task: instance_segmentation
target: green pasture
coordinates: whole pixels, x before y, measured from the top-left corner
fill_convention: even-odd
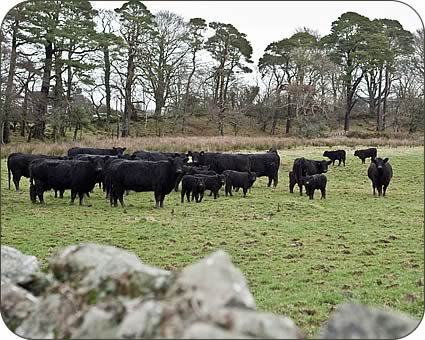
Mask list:
[[[81,242],[93,242],[118,246],[136,253],[145,263],[171,270],[178,270],[220,248],[228,252],[246,277],[259,309],[289,316],[311,337],[315,334],[337,304],[352,300],[373,305],[387,306],[420,318],[423,312],[424,233],[424,148],[379,148],[379,156],[389,157],[395,173],[385,198],[374,197],[367,173],[368,161],[364,164],[348,149],[347,167],[330,166],[326,200],[320,200],[320,192],[316,192],[313,202],[297,192],[290,194],[288,188],[288,170],[294,158],[301,156],[320,160],[324,148],[308,147],[280,151],[281,165],[278,188],[267,188],[267,178],[260,178],[245,199],[240,191],[230,198],[223,195],[217,200],[207,196],[202,203],[180,203],[180,193],[172,193],[165,199],[165,208],[155,210],[153,193],[132,193],[124,197],[128,208],[111,208],[97,187],[87,202],[92,206],[69,206],[69,191],[63,199],[55,199],[53,193],[45,193],[46,205],[32,205],[29,198],[28,179],[21,179],[21,192],[8,191],[6,161],[1,162],[1,242],[38,257],[45,268],[49,256],[59,248]]]

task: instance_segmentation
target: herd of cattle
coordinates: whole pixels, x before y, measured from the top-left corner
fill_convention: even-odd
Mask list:
[[[12,174],[15,187],[18,192],[21,177],[30,178],[30,199],[35,204],[38,196],[40,203],[44,203],[44,192],[53,189],[62,198],[65,190],[71,190],[71,205],[78,194],[80,206],[85,195],[89,196],[97,182],[103,189],[110,204],[116,207],[118,200],[124,208],[124,193],[129,191],[142,192],[153,191],[157,208],[163,207],[164,198],[173,190],[177,191],[181,182],[181,202],[193,200],[201,202],[206,190],[210,190],[210,196],[214,195],[214,199],[218,198],[220,189],[224,186],[226,196],[232,196],[232,191],[242,189],[244,198],[258,177],[268,177],[268,186],[277,186],[280,158],[275,147],[263,153],[247,154],[217,153],[200,151],[187,153],[138,151],[131,154],[124,154],[125,148],[115,147],[111,149],[87,148],[74,147],[68,150],[67,156],[54,156],[14,153],[10,154],[7,161],[9,188]],[[326,189],[327,179],[325,175],[329,165],[336,162],[345,166],[346,154],[344,150],[324,151],[323,156],[331,160],[311,160],[303,158],[296,158],[289,174],[289,188],[291,193],[297,183],[302,196],[303,185],[309,198],[313,199],[315,190],[321,190],[322,198],[326,198]],[[377,158],[377,148],[354,151],[354,155],[358,157],[365,163],[365,158],[372,158],[368,171],[368,176],[372,182],[373,192],[377,189],[379,196],[384,195],[392,177],[392,168],[387,159]]]

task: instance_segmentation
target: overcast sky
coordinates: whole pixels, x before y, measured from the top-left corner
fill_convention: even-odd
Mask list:
[[[168,10],[182,16],[187,20],[194,17],[205,18],[207,22],[216,21],[233,24],[239,31],[246,34],[253,47],[253,59],[256,64],[269,43],[292,35],[297,27],[308,27],[318,31],[322,35],[329,34],[332,22],[345,12],[353,11],[366,16],[371,19],[380,18],[396,19],[408,30],[413,32],[422,26],[419,18],[411,8],[404,4],[392,1],[143,1],[148,9],[154,14],[160,10]],[[102,1],[92,1],[95,8],[101,7],[114,8],[119,7],[121,2],[117,1],[106,2]],[[416,2],[411,0],[409,2],[421,13],[420,9]]]
[[[322,35],[329,34],[332,22],[345,12],[353,11],[373,19],[378,18],[386,18],[398,20],[404,28],[412,32],[421,27],[421,22],[417,14],[405,4],[393,1],[143,1],[153,14],[161,10],[168,10],[180,15],[187,20],[194,17],[205,18],[207,22],[216,21],[233,24],[239,31],[245,33],[253,48],[253,59],[256,65],[267,45],[271,42],[290,37],[298,27],[307,27],[316,30]],[[92,1],[93,7],[113,9],[121,6],[122,1]],[[16,0],[4,1],[0,0],[1,19],[11,7],[21,1]],[[424,17],[425,11],[424,0],[409,0],[405,1],[412,6]]]

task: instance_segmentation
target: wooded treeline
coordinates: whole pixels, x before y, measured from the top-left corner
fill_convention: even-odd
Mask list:
[[[142,2],[131,0],[113,11],[94,9],[89,1],[29,1],[18,5],[7,14],[1,29],[1,143],[11,143],[11,129],[18,130],[24,138],[60,141],[70,130],[75,140],[83,128],[103,129],[113,136],[132,136],[132,122],[154,122],[156,134],[162,137],[164,121],[171,120],[174,134],[184,134],[188,117],[205,115],[215,124],[218,135],[225,135],[225,125],[231,127],[230,133],[237,134],[247,119],[260,130],[275,135],[278,126],[284,126],[284,133],[312,136],[338,129],[349,132],[352,113],[356,110],[357,116],[370,122],[373,117],[375,131],[407,131],[412,134],[423,127],[424,101],[424,31],[408,32],[397,21],[386,19],[371,20],[354,12],[344,13],[331,24],[331,33],[323,37],[310,28],[297,29],[293,35],[269,44],[256,66],[251,59],[253,51],[248,37],[230,23],[208,22],[201,18],[187,20],[167,10],[152,14]]]

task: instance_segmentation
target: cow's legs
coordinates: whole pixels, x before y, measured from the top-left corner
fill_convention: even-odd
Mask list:
[[[278,183],[278,175],[276,172],[276,174],[273,178],[273,184],[275,188],[277,187]]]
[[[272,182],[273,178],[274,177],[270,176],[267,178],[269,179],[268,183],[268,187],[270,187]]]
[[[385,196],[387,187],[388,187],[388,184],[385,184],[383,187],[383,196]]]
[[[73,205],[74,203],[74,201],[76,197],[77,193],[75,191],[71,190],[71,198],[70,205]]]
[[[302,184],[298,183],[299,188],[300,192],[300,196],[302,196]]]
[[[156,209],[160,208],[160,194],[156,192],[154,193],[155,199],[155,208],[158,208]]]
[[[321,190],[321,199],[326,199],[326,189],[324,188],[322,189]]]
[[[36,189],[34,185],[32,183],[30,186],[30,198],[32,203],[35,204],[36,202]]]
[[[78,192],[79,200],[79,204],[80,206],[84,204],[83,203],[84,193],[80,192]]]
[[[19,191],[19,184],[21,176],[21,174],[19,173],[17,174],[13,174],[13,182],[15,186],[16,191]]]
[[[247,188],[243,188],[243,197],[246,197],[246,194],[248,190]]]
[[[377,195],[376,194],[375,188],[376,188],[374,184],[372,184],[373,190],[373,195]]]
[[[379,185],[377,187],[378,192],[378,196],[381,196],[382,194],[382,187],[383,186]]]

